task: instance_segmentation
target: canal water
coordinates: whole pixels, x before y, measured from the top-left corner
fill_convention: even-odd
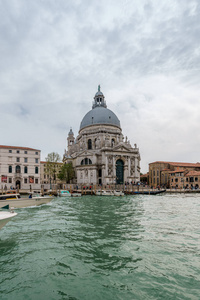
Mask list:
[[[161,299],[200,300],[200,195],[163,194],[154,196],[150,195],[142,195],[118,197],[112,197],[84,196],[80,198],[57,198],[48,204],[38,207],[17,209],[18,215],[5,226],[0,232],[0,300],[7,300],[52,300],[62,299],[71,300],[94,300],[98,299],[109,300],[115,299],[128,300]]]

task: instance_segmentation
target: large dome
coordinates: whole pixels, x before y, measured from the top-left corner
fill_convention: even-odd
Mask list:
[[[118,118],[113,112],[105,107],[101,106],[96,106],[85,115],[80,125],[80,129],[84,129],[83,128],[88,126],[101,124],[104,125],[113,125],[118,127],[121,128],[119,119]]]

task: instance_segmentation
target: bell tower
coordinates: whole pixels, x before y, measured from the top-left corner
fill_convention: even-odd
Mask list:
[[[70,128],[70,132],[69,130],[67,141],[68,141],[68,150],[70,146],[74,145],[75,137],[74,139],[74,134],[72,130],[72,128]]]

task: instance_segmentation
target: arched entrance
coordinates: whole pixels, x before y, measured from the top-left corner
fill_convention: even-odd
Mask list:
[[[17,180],[16,183],[16,189],[18,186],[20,190],[21,188],[21,184],[20,180]]]
[[[119,184],[123,184],[124,180],[124,162],[120,159],[118,159],[116,163],[116,183]]]

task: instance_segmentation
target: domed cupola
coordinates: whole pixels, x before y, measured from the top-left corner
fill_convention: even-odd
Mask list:
[[[97,93],[95,95],[93,103],[92,108],[84,117],[80,125],[80,130],[86,127],[94,125],[110,125],[115,126],[121,129],[120,122],[118,118],[112,111],[107,108],[106,102],[104,98],[105,98],[103,94],[100,90],[100,86],[99,84]]]

